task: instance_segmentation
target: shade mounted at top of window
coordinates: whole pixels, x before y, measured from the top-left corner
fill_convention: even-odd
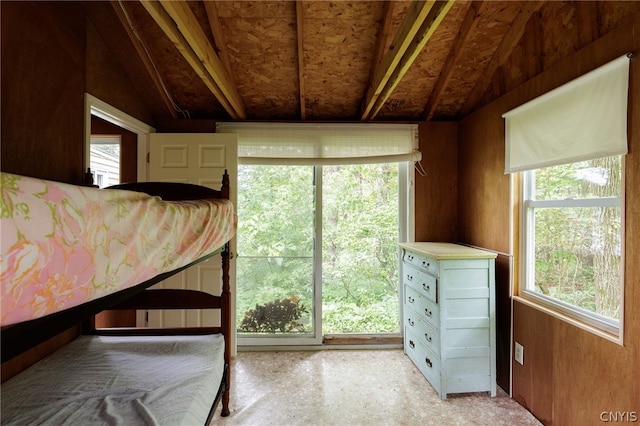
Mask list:
[[[625,55],[504,114],[505,122],[505,173],[509,173],[627,153],[627,105],[630,56]]]
[[[239,164],[323,165],[415,161],[421,160],[417,137],[418,126],[414,124],[342,123],[244,123],[217,123],[217,132],[226,133],[236,133],[238,137]]]

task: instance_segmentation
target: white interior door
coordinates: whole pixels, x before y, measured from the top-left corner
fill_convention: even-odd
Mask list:
[[[150,136],[149,181],[192,183],[220,190],[223,174],[226,169],[230,179],[232,201],[236,206],[237,146],[237,136],[233,134],[200,133],[189,134],[152,133]],[[175,288],[199,290],[219,295],[222,287],[221,270],[221,256],[217,255],[157,284],[154,288]],[[164,311],[149,311],[146,316],[146,325],[150,327],[208,326],[221,325],[218,313],[213,314],[209,311],[188,312],[184,310],[166,310]],[[232,257],[230,264],[231,311],[235,310],[235,262]],[[230,242],[231,253],[235,252],[235,239]],[[235,312],[232,312],[232,324],[235,324]]]

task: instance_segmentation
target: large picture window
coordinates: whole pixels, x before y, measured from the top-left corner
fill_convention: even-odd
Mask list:
[[[553,308],[564,314],[618,337],[622,304],[622,210],[621,205],[623,156],[614,156],[531,170],[523,173],[523,232],[524,280],[521,295]]]

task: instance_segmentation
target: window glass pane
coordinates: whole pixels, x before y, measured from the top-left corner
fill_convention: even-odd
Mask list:
[[[323,167],[323,331],[328,334],[347,333],[382,333],[399,332],[398,267],[397,242],[398,230],[398,163],[330,166]]]
[[[621,170],[621,156],[614,156],[585,161],[540,169],[535,171],[535,199],[539,200],[562,199],[572,198],[574,199],[585,198],[616,197],[620,196]]]
[[[593,208],[539,208],[535,210],[535,285],[531,285],[532,289],[542,294],[606,317],[618,319],[620,304],[620,258],[621,252],[620,209],[616,207],[597,207]]]
[[[313,267],[314,226],[315,220],[313,167],[273,166],[238,166],[238,220],[237,245],[238,249],[237,264],[237,325],[239,333],[246,335],[258,333],[280,335],[313,334],[313,296],[314,292]]]

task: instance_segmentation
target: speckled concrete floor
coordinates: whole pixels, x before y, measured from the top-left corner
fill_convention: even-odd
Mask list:
[[[497,397],[492,398],[486,393],[450,395],[444,402],[406,356],[399,350],[338,350],[282,352],[240,352],[232,364],[232,387],[230,399],[231,416],[224,418],[220,417],[219,408],[212,424],[231,425],[511,425],[541,425],[534,417],[499,388]]]

